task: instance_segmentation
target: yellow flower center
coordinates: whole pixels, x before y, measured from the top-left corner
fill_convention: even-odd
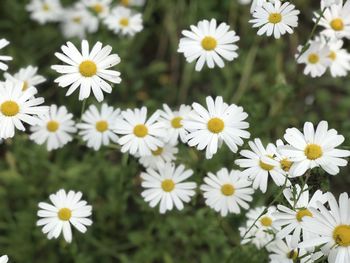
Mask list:
[[[72,211],[68,208],[61,208],[58,213],[58,218],[63,221],[68,221],[70,220],[72,215]]]
[[[46,3],[45,2],[42,6],[43,11],[45,11],[46,12],[50,10],[50,6]]]
[[[304,152],[306,156],[309,160],[315,160],[319,158],[323,155],[322,147],[316,144],[308,144],[305,149]]]
[[[27,90],[29,86],[28,81],[23,81],[22,87],[22,91],[23,91]]]
[[[269,171],[273,169],[274,167],[273,165],[267,164],[260,160],[259,162],[259,166],[264,170]],[[268,155],[267,157],[269,157],[269,158],[273,159],[273,156]]]
[[[300,222],[302,221],[303,217],[307,216],[309,217],[313,217],[313,214],[307,209],[302,209],[298,211],[296,215],[296,219]]]
[[[147,134],[148,136],[148,128],[143,124],[139,124],[134,127],[133,132],[136,137],[142,138],[146,136]]]
[[[167,180],[163,180],[161,184],[162,189],[166,192],[170,192],[175,188],[175,184],[173,180],[171,179],[165,179]]]
[[[102,13],[104,9],[102,5],[98,3],[94,5],[90,8],[94,11],[94,12],[98,14]]]
[[[55,132],[57,131],[59,127],[59,123],[56,121],[52,120],[48,122],[46,126],[47,130],[50,132]]]
[[[152,155],[154,156],[158,156],[162,154],[163,152],[163,148],[162,147],[158,147],[155,151],[152,151]]]
[[[330,23],[331,28],[336,31],[340,31],[344,29],[344,23],[342,19],[340,18],[335,18],[337,19],[333,19]]]
[[[205,50],[210,51],[215,49],[217,45],[217,40],[214,38],[210,36],[207,36],[203,38],[201,42],[202,48]]]
[[[334,61],[335,59],[336,61],[337,56],[335,52],[333,51],[332,50],[328,56],[330,59]]]
[[[183,118],[181,117],[176,117],[172,119],[171,122],[172,127],[176,129],[182,128],[183,126],[181,123],[181,122]]]
[[[6,101],[2,103],[0,107],[0,110],[3,115],[8,117],[12,117],[18,114],[20,110],[19,106],[16,102],[12,101]]]
[[[350,225],[340,225],[336,227],[333,232],[333,237],[336,243],[340,246],[346,247],[350,246]]]
[[[72,21],[78,24],[82,23],[81,22],[81,17],[75,17],[71,20],[74,20]]]
[[[102,133],[106,131],[107,131],[109,126],[107,121],[102,120],[97,122],[96,123],[96,129],[97,131]]]
[[[270,217],[266,216],[265,216],[261,218],[260,221],[261,224],[266,227],[270,227],[271,226],[273,221],[272,220]]]
[[[129,24],[129,19],[127,18],[121,18],[119,22],[120,25],[124,27],[127,27]]]
[[[275,24],[280,23],[282,20],[282,15],[279,13],[272,13],[270,14],[268,19],[270,23]]]
[[[288,258],[294,260],[292,261],[296,261],[298,257],[298,251],[297,250],[294,250],[290,251],[287,255]]]
[[[234,194],[235,190],[234,186],[231,184],[225,184],[221,186],[221,193],[226,196],[232,196]]]
[[[311,64],[317,64],[319,61],[319,56],[317,54],[313,53],[309,54],[308,58],[308,62]]]
[[[81,62],[79,66],[79,71],[82,76],[87,77],[91,77],[95,75],[96,75],[97,71],[97,66],[94,62],[90,60],[86,60],[86,61]]]
[[[280,161],[281,167],[284,171],[288,172],[289,171],[291,166],[292,166],[293,162],[290,161],[286,158]]]
[[[125,6],[128,6],[130,1],[131,0],[121,0],[121,4]]]
[[[225,125],[222,119],[218,118],[213,118],[208,121],[207,126],[208,130],[213,133],[218,133],[222,132],[225,126]]]

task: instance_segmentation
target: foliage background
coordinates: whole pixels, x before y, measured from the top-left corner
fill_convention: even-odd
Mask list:
[[[142,201],[139,175],[142,170],[137,161],[113,148],[104,148],[97,152],[86,148],[81,141],[75,141],[62,149],[51,153],[29,141],[26,134],[18,133],[15,138],[0,146],[0,254],[8,254],[13,262],[59,263],[74,262],[141,262],[204,262],[267,262],[265,251],[258,251],[250,246],[240,247],[238,228],[244,221],[244,215],[222,218],[205,206],[202,196],[198,194],[183,212],[174,211],[162,216]],[[116,67],[121,71],[123,80],[106,99],[109,104],[123,109],[145,105],[153,112],[165,102],[174,107],[182,103],[203,102],[208,95],[222,95],[226,101],[242,105],[249,114],[250,130],[252,137],[261,137],[266,143],[282,137],[285,129],[291,126],[301,127],[304,121],[318,122],[323,119],[347,138],[345,144],[349,146],[350,130],[349,114],[350,106],[350,78],[334,79],[328,75],[316,80],[302,75],[302,68],[295,63],[294,56],[298,45],[305,42],[313,26],[312,13],[320,7],[318,1],[292,0],[301,11],[300,24],[295,33],[278,40],[256,36],[256,31],[247,23],[250,18],[249,7],[240,5],[234,0],[176,0],[150,0],[143,9],[145,30],[129,40],[115,35],[102,26],[98,32],[87,37],[91,44],[97,41],[112,45],[114,51],[121,55],[122,63]],[[49,67],[59,62],[53,55],[65,41],[57,24],[41,26],[29,19],[29,15],[25,10],[26,0],[0,0],[0,36],[10,40],[11,44],[5,51],[14,57],[9,72],[16,72],[19,68],[30,64],[39,66],[39,72],[49,80],[39,88],[40,95],[45,97],[47,103],[66,105],[79,120],[82,105],[77,99],[77,93],[65,98],[65,91],[52,83],[56,75]],[[230,24],[240,36],[239,58],[222,69],[204,70],[200,73],[194,72],[194,65],[186,64],[183,56],[176,52],[181,31],[201,19],[213,17]],[[86,200],[94,206],[93,225],[84,236],[75,231],[72,245],[67,245],[62,239],[49,241],[35,225],[38,202],[47,200],[49,194],[62,188],[82,191]],[[194,178],[199,184],[207,171],[216,171],[223,166],[234,168],[233,160],[238,157],[224,147],[212,160],[205,160],[203,153],[182,146],[177,160],[195,171]],[[312,175],[314,187],[329,188],[336,194],[348,190],[350,185],[349,168],[343,168],[338,176],[330,178],[318,173]],[[264,195],[257,193],[254,200],[255,205],[266,204],[273,199],[278,189],[271,184],[268,193]],[[61,1],[66,5],[75,1]],[[79,43],[79,39],[73,39],[73,43]],[[88,103],[97,103],[93,98]]]

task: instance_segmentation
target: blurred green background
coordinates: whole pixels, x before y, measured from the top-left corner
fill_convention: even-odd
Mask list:
[[[174,263],[181,262],[267,262],[267,254],[250,246],[239,246],[239,236],[238,227],[244,223],[244,215],[222,218],[205,206],[203,198],[199,193],[183,212],[173,211],[165,215],[159,215],[158,210],[149,208],[140,195],[141,190],[139,174],[142,170],[136,160],[113,149],[105,147],[97,152],[86,148],[82,142],[75,141],[57,151],[48,153],[45,148],[30,142],[26,134],[18,133],[15,138],[0,146],[0,254],[8,254],[11,262],[61,263],[72,262],[133,262],[141,263],[156,262]],[[144,30],[133,38],[126,38],[115,35],[102,26],[98,32],[87,37],[91,44],[98,41],[114,46],[112,50],[121,56],[122,62],[116,68],[121,71],[123,81],[105,98],[109,104],[123,109],[145,105],[152,111],[159,109],[164,102],[174,107],[183,103],[190,104],[195,101],[203,103],[207,95],[222,95],[226,101],[239,104],[249,113],[251,138],[260,137],[266,143],[282,137],[285,129],[291,126],[301,127],[304,121],[318,122],[324,119],[347,138],[344,145],[350,146],[350,95],[350,78],[333,79],[328,74],[318,79],[312,79],[302,74],[303,67],[296,64],[294,57],[297,46],[305,42],[313,26],[312,13],[319,8],[319,1],[292,1],[301,11],[299,26],[294,34],[285,36],[279,40],[256,36],[256,30],[247,22],[250,18],[249,7],[239,5],[236,0],[149,0],[144,8],[139,9],[144,15]],[[69,97],[64,97],[66,90],[57,87],[53,80],[57,75],[50,69],[51,65],[59,63],[54,54],[66,40],[62,36],[58,24],[40,25],[30,20],[25,8],[26,0],[0,0],[0,38],[6,38],[12,43],[4,51],[15,58],[8,71],[13,73],[26,65],[37,65],[40,73],[48,79],[39,89],[39,93],[47,102],[65,106],[79,118],[82,105],[76,93]],[[199,73],[194,71],[194,64],[186,64],[184,57],[176,52],[181,30],[206,18],[229,23],[241,38],[239,42],[239,58],[222,69],[205,69]],[[62,239],[49,241],[35,225],[38,201],[48,201],[48,195],[61,188],[83,191],[83,198],[93,205],[93,224],[85,235],[73,231],[73,244],[67,245]],[[177,160],[195,171],[194,180],[200,183],[207,171],[216,171],[222,167],[234,168],[233,162],[238,157],[225,147],[211,160],[204,160],[204,154],[182,145]],[[350,185],[349,168],[342,168],[340,174],[332,178],[316,173],[312,176],[314,185],[318,187],[321,181],[323,190],[331,189],[336,194],[348,190]],[[267,194],[255,194],[253,205],[266,204],[274,198],[277,188],[271,183]],[[62,4],[69,5],[75,1],[65,0]],[[92,97],[87,104],[97,103]],[[74,43],[79,44],[79,39],[71,39]]]

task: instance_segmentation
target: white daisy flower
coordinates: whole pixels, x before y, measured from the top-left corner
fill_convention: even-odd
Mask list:
[[[334,40],[329,42],[328,41],[327,45],[329,48],[330,52],[328,56],[331,60],[330,69],[331,75],[334,77],[344,77],[348,75],[348,71],[350,71],[350,54],[346,49],[342,48],[344,43],[342,40]]]
[[[25,91],[22,91],[22,83],[16,82],[6,81],[5,84],[0,86],[0,138],[4,139],[13,137],[15,134],[15,128],[22,131],[25,131],[25,128],[22,122],[29,123],[27,124],[33,125],[37,124],[39,120],[37,115],[42,115],[48,113],[48,106],[38,106],[43,103],[44,103],[44,99],[40,97],[36,98],[32,97],[36,94],[35,88],[29,88]]]
[[[283,5],[280,0],[275,0],[274,3],[268,2],[262,3],[262,6],[257,6],[254,11],[253,15],[254,19],[253,19],[248,22],[253,23],[253,27],[259,27],[257,34],[260,35],[266,34],[268,36],[274,35],[277,40],[280,36],[286,33],[293,34],[293,28],[298,27],[298,16],[300,12],[299,10],[296,10],[294,5],[288,2],[284,2]]]
[[[105,18],[104,22],[108,28],[114,32],[115,33],[119,33],[123,35],[126,35],[133,36],[137,33],[142,31],[143,27],[143,23],[142,16],[140,13],[134,13],[131,9],[123,7],[124,6],[117,6],[111,10],[110,14]]]
[[[263,248],[270,242],[274,239],[274,234],[280,229],[275,226],[275,218],[273,214],[276,210],[276,207],[272,206],[268,208],[265,213],[266,207],[262,206],[249,210],[246,216],[247,218],[246,227],[242,227],[238,230],[240,230],[240,234],[243,239],[241,243],[244,244],[251,243],[255,245],[259,249]]]
[[[314,262],[322,256],[320,252],[313,254],[308,253],[305,249],[299,249],[292,244],[292,236],[286,236],[285,240],[278,239],[269,244],[266,248],[270,254],[269,257],[271,263],[293,263],[297,262],[304,263],[310,263]]]
[[[290,159],[293,163],[288,174],[292,177],[302,176],[308,169],[312,169],[316,167],[320,167],[330,174],[335,176],[339,171],[339,167],[347,166],[347,161],[343,158],[350,156],[350,151],[346,150],[336,149],[344,140],[344,136],[338,134],[336,130],[332,129],[328,130],[328,122],[322,120],[318,125],[315,132],[313,124],[309,122],[304,123],[304,133],[302,133],[296,128],[291,128],[287,129],[284,138],[291,145],[284,146],[279,149],[282,153]]]
[[[73,140],[73,138],[71,134],[76,132],[75,122],[73,120],[73,114],[69,113],[65,106],[57,107],[57,105],[51,105],[48,114],[40,116],[37,124],[31,127],[32,134],[30,135],[30,139],[41,145],[45,143],[47,144],[47,150],[49,151],[57,149],[62,147],[69,142]]]
[[[96,151],[100,149],[102,145],[107,146],[112,142],[117,143],[118,137],[114,132],[115,125],[118,125],[118,121],[120,117],[120,109],[115,109],[109,106],[105,103],[103,103],[100,110],[94,105],[91,105],[86,112],[82,115],[82,123],[77,123],[77,128],[80,130],[79,133],[84,141],[87,142],[87,146],[94,149]]]
[[[197,25],[190,25],[191,31],[183,29],[182,33],[184,37],[180,39],[178,51],[179,53],[183,53],[188,63],[190,63],[197,60],[195,68],[196,71],[201,71],[205,63],[206,63],[209,68],[214,68],[216,65],[223,69],[224,65],[224,60],[232,61],[238,57],[237,51],[238,47],[235,43],[240,39],[233,30],[230,30],[230,26],[225,23],[221,23],[218,27],[215,19],[211,19],[211,21],[205,20],[199,21]]]
[[[62,20],[61,27],[64,38],[72,38],[76,37],[81,39],[85,38],[87,33],[95,33],[98,29],[99,22],[97,17],[96,17],[83,6],[77,4],[75,7],[67,9],[64,12],[65,14]]]
[[[7,255],[4,255],[0,257],[0,263],[7,263],[9,259]]]
[[[9,61],[13,59],[11,58],[13,57],[9,56],[0,55],[0,70],[5,71],[8,69],[8,66],[4,63],[1,61]],[[10,42],[5,39],[0,39],[0,50],[7,46]]]
[[[290,168],[291,167],[293,163],[288,157],[283,155],[278,149],[284,146],[284,142],[280,139],[276,141],[276,150],[274,158],[276,160],[280,163],[280,167],[285,173],[288,176]]]
[[[175,206],[178,210],[182,210],[184,207],[183,203],[188,203],[195,194],[196,183],[192,182],[183,182],[187,179],[192,176],[193,172],[192,170],[185,170],[185,166],[181,165],[177,167],[173,164],[167,163],[165,164],[158,164],[157,170],[149,168],[146,173],[141,173],[141,177],[143,181],[141,185],[145,190],[141,194],[144,199],[152,208],[159,204],[159,211],[163,214],[168,210],[172,210]]]
[[[128,7],[131,6],[143,6],[145,4],[146,0],[120,0],[120,2],[119,0],[120,4]]]
[[[177,145],[179,138],[184,143],[188,142],[186,137],[188,133],[184,127],[183,125],[183,121],[187,116],[191,110],[191,107],[186,105],[182,105],[180,106],[178,111],[172,111],[167,104],[163,104],[163,110],[160,110],[160,116],[162,117],[161,121],[164,122],[165,129],[167,129],[168,136],[167,137],[166,141],[173,145]]]
[[[133,155],[137,154],[139,156],[149,156],[160,147],[165,146],[163,141],[166,136],[166,131],[164,127],[163,123],[159,122],[159,113],[155,112],[147,121],[147,107],[143,107],[140,109],[133,109],[135,110],[128,109],[122,112],[123,119],[119,120],[118,124],[115,128],[116,133],[123,136],[118,140],[118,144],[122,145],[121,152],[129,152]]]
[[[347,193],[342,193],[339,198],[339,206],[333,194],[327,192],[327,197],[330,210],[329,210],[321,203],[317,201],[317,206],[318,210],[314,209],[310,210],[314,217],[307,217],[303,219],[302,226],[304,229],[315,234],[313,238],[304,241],[299,244],[299,247],[304,248],[319,246],[322,246],[322,250],[326,256],[328,254],[328,262],[333,263],[348,263],[350,259],[350,201]]]
[[[249,204],[252,200],[252,195],[255,191],[251,188],[251,184],[252,183],[241,177],[241,172],[237,170],[233,170],[229,171],[224,167],[215,174],[209,172],[204,179],[205,184],[201,185],[200,189],[204,192],[203,195],[205,199],[206,204],[217,212],[220,212],[221,216],[225,216],[229,213],[239,214],[241,211],[241,206],[244,210],[249,208]]]
[[[311,75],[313,78],[322,76],[326,71],[328,67],[331,64],[331,60],[329,56],[330,52],[329,48],[319,41],[315,41],[311,43],[308,49],[301,55],[297,54],[297,63],[301,64],[305,64],[304,73],[306,75]],[[301,47],[298,48],[299,52],[303,51]]]
[[[260,188],[260,189],[264,194],[267,189],[268,180],[269,174],[277,186],[290,185],[290,183],[287,178],[287,174],[282,170],[280,162],[273,158],[276,154],[276,147],[270,142],[265,149],[260,139],[256,139],[253,141],[249,141],[248,143],[251,149],[252,150],[243,150],[239,152],[241,156],[245,157],[245,159],[237,159],[234,163],[245,169],[241,175],[248,179],[253,181],[253,188],[256,189]]]
[[[346,1],[343,7],[343,4],[341,0],[340,4],[336,4],[332,5],[324,11],[323,15],[320,20],[319,23],[320,26],[325,27],[322,33],[330,37],[342,38],[345,37],[350,39],[350,15],[349,17],[350,9],[350,1]],[[319,18],[320,14],[315,14],[314,22]]]
[[[60,21],[63,11],[60,1],[61,0],[31,0],[31,2],[26,6],[26,10],[30,12],[30,17],[31,19],[36,21],[41,24],[45,24],[48,22],[56,22]]]
[[[288,202],[291,208],[287,207],[283,205],[278,205],[277,207],[279,211],[274,214],[276,219],[275,224],[283,228],[277,234],[277,239],[283,239],[288,235],[292,233],[291,243],[296,247],[300,240],[302,234],[304,240],[310,238],[310,233],[302,229],[301,223],[304,217],[311,217],[313,216],[309,208],[315,208],[318,201],[324,204],[326,201],[326,196],[319,190],[316,191],[310,199],[308,185],[305,185],[302,191],[301,188],[298,184],[292,188],[288,188],[283,191],[284,197]]]
[[[151,151],[152,154],[149,156],[144,156],[139,158],[139,162],[146,168],[150,168],[155,169],[157,168],[157,164],[160,163],[172,162],[176,160],[176,156],[174,156],[178,153],[178,149],[177,147],[170,144],[166,144],[162,147],[158,147],[155,151]]]
[[[83,0],[83,2],[81,2],[95,14],[99,17],[102,18],[106,17],[109,13],[110,11],[110,7],[112,0]]]
[[[191,147],[196,146],[198,150],[202,150],[206,149],[206,158],[209,159],[214,155],[221,146],[224,141],[232,152],[237,152],[239,146],[243,145],[242,137],[246,139],[250,137],[250,133],[244,130],[249,127],[249,123],[244,121],[249,115],[243,111],[243,108],[233,104],[229,105],[224,102],[221,96],[216,97],[214,102],[213,98],[208,96],[206,99],[207,109],[197,103],[192,103],[193,110],[188,114],[188,118],[183,121],[183,126],[189,133],[187,136],[188,143]]]
[[[120,72],[112,70],[110,68],[120,63],[120,57],[116,54],[110,54],[112,50],[112,47],[108,45],[102,48],[102,42],[97,42],[93,47],[91,51],[89,51],[89,45],[87,41],[83,39],[81,46],[83,52],[79,52],[75,46],[71,42],[67,42],[67,44],[62,46],[61,48],[64,54],[56,52],[55,56],[69,65],[55,65],[51,68],[64,75],[54,80],[61,87],[69,87],[66,96],[70,95],[80,86],[79,100],[84,100],[90,96],[91,90],[98,101],[101,102],[104,98],[103,91],[107,93],[111,93],[112,89],[111,85],[104,80],[106,80],[115,84],[121,83]]]
[[[36,88],[36,86],[46,81],[46,79],[42,76],[37,74],[38,68],[33,66],[29,66],[25,68],[21,68],[18,72],[13,75],[11,75],[7,73],[4,74],[5,79],[7,79],[13,81],[18,81],[22,82],[22,90],[24,91],[30,87],[32,87]]]
[[[54,238],[57,239],[63,231],[63,236],[67,243],[71,243],[72,239],[71,223],[80,233],[85,233],[87,229],[86,226],[90,226],[93,222],[88,218],[92,213],[92,206],[88,205],[86,201],[81,200],[82,194],[81,192],[70,191],[67,193],[62,189],[55,194],[51,194],[49,197],[53,205],[43,202],[39,203],[38,217],[42,218],[37,221],[37,226],[43,226],[42,231],[50,239]]]

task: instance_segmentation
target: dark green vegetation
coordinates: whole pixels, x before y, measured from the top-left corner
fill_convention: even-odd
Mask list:
[[[159,215],[158,211],[150,208],[142,201],[139,174],[141,169],[136,160],[111,148],[104,148],[98,152],[88,149],[80,142],[76,140],[60,150],[51,153],[29,141],[26,134],[18,133],[15,138],[0,146],[0,254],[9,254],[11,262],[60,263],[72,262],[91,263],[127,262],[134,263],[163,262],[167,263],[208,262],[267,262],[266,254],[248,246],[240,247],[238,228],[244,221],[244,215],[221,218],[204,205],[203,199],[200,194],[181,212],[174,211],[166,215]],[[248,23],[250,16],[247,6],[239,6],[236,0],[193,0],[189,1],[149,0],[144,10],[145,30],[132,39],[124,39],[113,34],[104,27],[97,33],[87,37],[91,44],[97,41],[112,45],[114,50],[121,56],[122,62],[117,68],[122,72],[122,81],[106,99],[109,104],[122,109],[144,105],[153,111],[165,103],[174,107],[182,103],[203,102],[206,95],[222,95],[227,102],[233,102],[243,106],[248,113],[252,138],[259,137],[266,143],[281,138],[286,128],[291,126],[302,127],[303,122],[307,120],[318,123],[322,119],[328,120],[330,125],[346,137],[345,145],[350,146],[350,79],[333,79],[328,75],[316,80],[302,75],[302,68],[295,63],[294,56],[298,45],[305,42],[312,28],[312,12],[318,8],[318,1],[293,0],[301,11],[300,24],[295,34],[278,40],[256,36],[256,32]],[[49,66],[59,62],[53,55],[65,41],[62,37],[58,25],[52,24],[42,26],[30,20],[24,7],[28,0],[1,0],[0,15],[0,38],[6,37],[12,43],[5,51],[14,57],[9,71],[13,72],[30,64],[39,66],[41,74],[49,80],[39,88],[40,95],[46,98],[46,102],[65,106],[79,118],[82,106],[76,93],[69,97],[64,97],[65,91],[52,83],[56,75]],[[181,30],[201,19],[213,17],[229,23],[240,36],[239,58],[222,69],[205,70],[200,73],[194,72],[194,65],[187,65],[182,55],[176,52]],[[73,232],[73,244],[67,245],[62,239],[49,241],[35,225],[38,202],[47,200],[49,194],[60,188],[71,189],[82,191],[86,200],[93,205],[93,225],[85,235]],[[210,161],[204,160],[204,154],[182,146],[177,161],[195,170],[195,180],[200,183],[206,172],[215,171],[224,166],[233,169],[236,156],[225,147]],[[318,173],[312,176],[314,187],[330,188],[336,194],[349,189],[349,168],[342,168],[340,174],[332,179]],[[260,205],[269,203],[279,190],[271,184],[266,195],[256,194],[254,203]],[[87,103],[97,103],[92,97]],[[62,1],[67,4],[74,1]]]

